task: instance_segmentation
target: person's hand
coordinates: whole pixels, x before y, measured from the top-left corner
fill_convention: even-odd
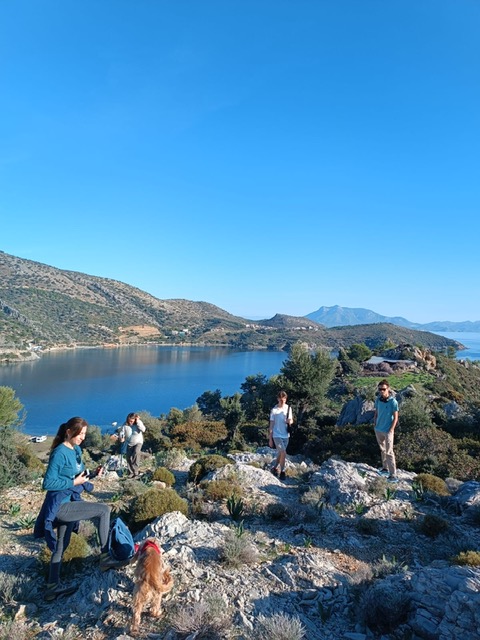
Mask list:
[[[88,480],[88,473],[85,469],[81,474],[77,475],[74,479],[74,486],[77,486],[82,484]]]

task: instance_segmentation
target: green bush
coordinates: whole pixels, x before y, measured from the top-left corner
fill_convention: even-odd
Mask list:
[[[437,476],[431,474],[425,473],[420,473],[414,478],[414,482],[421,483],[423,490],[431,492],[441,496],[446,496],[450,495],[446,482],[441,478]]]
[[[264,513],[267,519],[272,521],[287,520],[290,516],[290,512],[288,508],[284,504],[280,503],[271,503],[266,506]]]
[[[429,537],[434,538],[448,530],[449,524],[445,519],[440,516],[433,514],[426,514],[420,521],[418,526],[420,533],[421,533]]]
[[[142,411],[138,414],[145,425],[146,429],[144,436],[144,450],[150,450],[155,453],[162,450],[170,448],[171,444],[170,440],[166,433],[168,433],[168,426],[165,420],[153,417],[149,412]]]
[[[188,477],[189,481],[197,483],[209,473],[228,464],[232,464],[232,461],[218,454],[212,454],[200,458],[192,464],[189,470]]]
[[[38,476],[43,475],[46,469],[45,466],[38,457],[32,447],[29,443],[23,445],[19,445],[17,452],[18,458],[33,475]]]
[[[63,556],[62,565],[66,576],[71,576],[82,567],[84,559],[88,557],[92,552],[91,548],[83,536],[72,533],[70,543]],[[44,566],[46,576],[48,572],[48,567],[52,554],[46,545],[39,554],[40,561]]]
[[[228,479],[221,479],[210,481],[205,480],[200,483],[200,488],[202,488],[207,499],[216,501],[226,499],[234,494],[238,497],[243,497],[243,488],[237,483],[230,478]]]
[[[164,482],[170,488],[175,482],[175,477],[173,473],[164,467],[159,467],[154,470],[152,477],[152,481],[157,481]]]
[[[362,535],[371,536],[376,536],[379,532],[379,528],[378,521],[368,518],[360,517],[356,522],[356,528],[358,532]]]
[[[470,551],[461,552],[455,557],[451,560],[454,564],[471,566],[476,567],[480,567],[480,552],[476,551],[468,550]]]
[[[393,589],[391,585],[381,581],[370,586],[363,596],[362,601],[363,618],[367,626],[375,632],[383,634],[389,633],[393,631],[407,619],[410,605],[410,598],[406,592],[402,589]]]
[[[24,450],[24,444],[21,440],[22,437],[14,428],[6,426],[0,426],[0,491],[15,486],[20,486],[32,480],[35,473],[30,470],[19,456],[19,450]]]
[[[170,432],[172,443],[175,447],[188,448],[197,451],[203,448],[218,447],[227,437],[227,429],[223,422],[201,421],[190,421],[185,423],[174,425]]]
[[[132,502],[129,517],[129,522],[135,529],[139,530],[157,518],[166,513],[170,512],[179,511],[185,515],[188,513],[188,503],[183,499],[171,488],[161,489],[152,488],[148,490],[142,495]]]

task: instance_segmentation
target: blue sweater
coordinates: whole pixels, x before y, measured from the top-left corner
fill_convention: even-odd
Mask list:
[[[59,491],[67,489],[71,489],[74,485],[74,478],[85,469],[82,459],[82,451],[76,444],[73,449],[62,443],[51,452],[47,470],[43,482],[43,488],[48,491]]]
[[[57,525],[56,516],[61,505],[66,502],[81,500],[80,494],[85,490],[90,491],[94,489],[92,483],[86,482],[74,487],[74,477],[84,470],[81,448],[75,445],[73,450],[62,443],[51,452],[47,470],[43,482],[43,488],[47,490],[47,493],[34,527],[34,538],[40,538],[44,537],[50,550],[54,552],[56,545],[56,536],[55,529]],[[74,531],[78,530],[78,522],[71,524]]]

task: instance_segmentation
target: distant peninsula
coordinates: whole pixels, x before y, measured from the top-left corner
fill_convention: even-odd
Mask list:
[[[104,346],[112,347],[143,344],[217,346],[245,349],[289,350],[292,344],[301,340],[312,348],[335,350],[363,342],[373,350],[386,342],[415,344],[437,351],[443,351],[449,347],[459,351],[465,348],[461,343],[429,332],[391,322],[370,321],[362,324],[348,322],[343,326],[327,324],[309,316],[299,317],[278,314],[269,319],[255,321],[235,316],[208,302],[179,299],[158,299],[146,292],[119,281],[57,268],[0,252],[0,362],[12,362],[38,358],[44,350]]]

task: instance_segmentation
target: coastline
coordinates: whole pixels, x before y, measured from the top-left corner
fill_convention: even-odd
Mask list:
[[[35,351],[29,351],[26,355],[24,351],[16,350],[17,358],[3,358],[0,351],[0,365],[11,365],[40,360],[43,354],[53,352],[63,352],[81,350],[106,349],[119,349],[135,347],[160,347],[164,348],[187,347],[236,349],[239,348],[227,343],[210,343],[178,342],[174,343],[160,342],[146,342],[142,343],[129,343],[125,344],[105,343],[94,345],[56,345]],[[248,351],[263,351],[269,349],[263,345],[245,347],[243,350]],[[6,354],[14,354],[15,350],[11,349]],[[275,351],[282,351],[282,349],[275,349]]]

